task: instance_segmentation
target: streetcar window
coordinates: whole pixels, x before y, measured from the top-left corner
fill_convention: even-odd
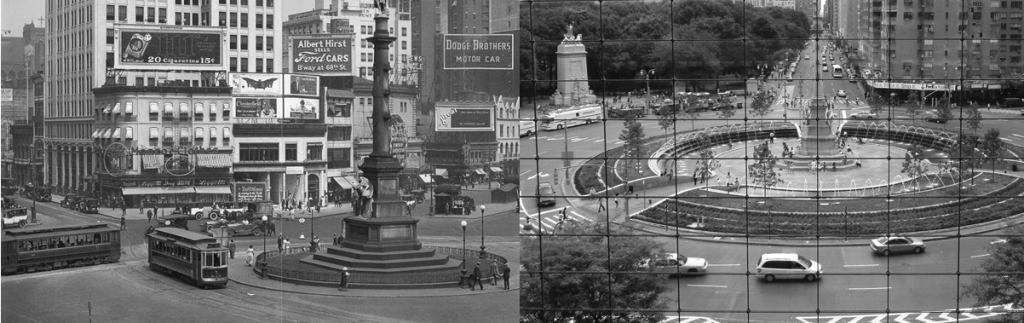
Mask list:
[[[213,258],[214,262],[213,266],[222,266],[222,260],[221,253],[213,253]]]
[[[101,240],[101,235],[100,233],[96,233],[95,235],[94,233],[94,237],[93,239],[94,243],[99,243]]]

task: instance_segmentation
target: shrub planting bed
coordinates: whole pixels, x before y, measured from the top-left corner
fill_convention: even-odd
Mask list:
[[[1024,197],[1019,196],[1024,190],[1024,180],[997,174],[1000,178],[999,183],[1007,184],[982,195],[957,199],[943,198],[940,203],[935,203],[939,198],[926,198],[934,203],[923,206],[909,199],[898,207],[886,208],[885,199],[871,198],[843,200],[836,207],[819,205],[813,200],[787,200],[783,203],[775,202],[772,212],[768,212],[763,204],[757,204],[758,199],[752,197],[747,211],[741,208],[729,208],[695,203],[688,199],[667,201],[641,213],[640,219],[661,224],[685,226],[696,222],[700,215],[704,217],[704,231],[745,234],[818,235],[877,235],[889,232],[914,232],[941,229],[992,221],[1024,212]],[[793,210],[792,204],[806,205],[802,212]],[[868,203],[873,207],[866,211],[857,207],[869,208],[858,203]],[[822,212],[806,212],[820,206]],[[843,212],[847,207],[858,211]],[[744,199],[734,199],[742,203]]]

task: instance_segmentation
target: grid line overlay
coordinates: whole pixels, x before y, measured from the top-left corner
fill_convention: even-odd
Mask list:
[[[754,6],[762,1],[535,1],[520,1],[523,26],[521,91],[528,95],[522,127],[535,127],[521,141],[527,153],[522,159],[523,249],[521,320],[533,322],[715,322],[1020,321],[1024,304],[1024,258],[1003,254],[1024,245],[1024,232],[1017,223],[1024,213],[1024,177],[1015,169],[1024,153],[1014,131],[1024,128],[1020,110],[999,109],[1011,91],[971,91],[974,84],[1011,84],[1005,77],[976,77],[968,52],[976,40],[1015,43],[1010,39],[969,34],[973,15],[961,15],[947,24],[968,26],[956,37],[943,38],[845,35],[830,27],[819,33],[776,28],[787,14],[780,9]],[[892,51],[923,40],[954,42],[964,52],[946,75],[906,77],[896,61],[865,58],[862,44]],[[866,1],[873,29],[914,27],[895,13],[913,11],[905,0]],[[586,47],[585,79],[561,77],[580,73],[557,53],[565,42]],[[954,1],[944,11],[974,13],[977,1]],[[581,89],[580,83],[598,87],[592,93],[552,91],[564,83]],[[595,103],[601,114],[592,121],[577,108]],[[892,84],[921,84],[915,88],[954,88],[946,91],[902,90]],[[697,273],[686,272],[697,258],[708,265]],[[1006,292],[997,298],[983,292],[984,286]],[[735,38],[717,39],[732,27],[740,32]],[[941,6],[942,2],[924,0],[921,8]],[[776,265],[805,262],[781,272]],[[986,8],[1000,1],[981,1]],[[778,37],[764,37],[768,28]],[[539,206],[550,199],[555,206]]]

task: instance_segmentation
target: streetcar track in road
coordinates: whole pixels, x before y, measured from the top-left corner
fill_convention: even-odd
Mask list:
[[[890,286],[888,287],[874,287],[854,288],[849,288],[847,289],[851,291],[858,290],[887,290],[893,288]]]
[[[878,264],[864,264],[860,265],[844,265],[844,267],[876,267],[880,265]]]
[[[712,288],[728,288],[728,286],[722,285],[699,285],[690,284],[686,285],[689,287],[693,287]]]
[[[714,267],[735,266],[739,266],[742,264],[708,264],[709,267]]]

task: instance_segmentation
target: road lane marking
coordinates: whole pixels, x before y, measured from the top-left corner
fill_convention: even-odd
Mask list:
[[[852,291],[855,290],[884,290],[893,288],[891,287],[872,287],[870,288],[849,288],[847,289]]]
[[[970,257],[972,258],[976,258],[990,256],[990,254],[983,254],[981,255],[976,255]]]
[[[520,174],[520,176],[524,176],[524,175],[529,173],[533,171],[534,170],[528,170]]]
[[[997,240],[990,242],[990,244],[1007,243],[1007,240],[1005,239],[999,239],[1001,240]]]
[[[742,264],[708,264],[708,266],[739,266]]]
[[[879,266],[879,264],[866,264],[862,265],[844,265],[844,267],[872,267]]]
[[[728,288],[728,286],[720,285],[691,285],[689,284],[686,286],[691,287],[699,287],[716,288]]]

